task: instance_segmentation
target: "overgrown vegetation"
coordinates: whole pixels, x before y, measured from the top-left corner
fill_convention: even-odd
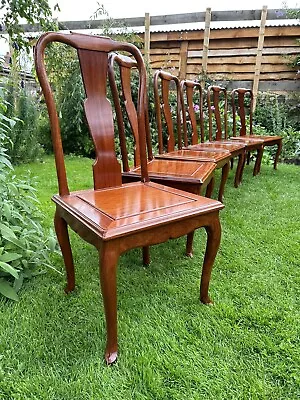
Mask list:
[[[34,90],[31,92],[26,88],[21,76],[16,69],[12,68],[8,80],[6,81],[3,93],[6,105],[5,115],[9,118],[14,118],[15,123],[8,133],[12,145],[8,147],[7,152],[11,161],[15,165],[24,162],[34,161],[42,155],[43,151],[41,144],[39,128],[40,104],[39,104],[37,92]]]
[[[93,155],[93,145],[89,133],[85,118],[83,107],[83,101],[85,96],[76,52],[69,46],[58,44],[52,44],[48,49],[46,61],[50,80],[53,86],[60,117],[62,138],[64,150],[66,154],[74,154],[89,157]],[[140,38],[136,35],[128,30],[125,25],[116,24],[115,20],[109,17],[103,6],[98,4],[99,7],[91,18],[95,19],[102,15],[106,16],[104,27],[102,28],[103,34],[112,38],[116,38],[120,41],[124,41],[133,43],[138,46],[141,44]],[[52,146],[45,136],[43,144],[48,153]],[[136,82],[135,90],[137,93],[138,83]],[[114,32],[117,27],[118,33]]]
[[[1,12],[1,16],[0,20],[1,26],[1,31],[6,30],[16,50],[26,49],[28,52],[31,48],[30,39],[27,39],[20,25],[20,20],[23,19],[29,24],[39,23],[40,29],[45,31],[53,29],[52,11],[47,0],[41,0],[37,1],[33,0],[1,0],[0,8]]]
[[[278,135],[283,137],[283,146],[281,154],[281,161],[300,163],[300,122],[299,118],[300,106],[300,97],[295,95],[288,98],[268,93],[260,93],[258,99],[254,117],[254,133],[272,135]],[[275,149],[268,147],[264,151],[266,155],[273,156]]]
[[[19,119],[5,117],[6,107],[2,100],[0,106],[0,295],[7,297],[13,300],[19,299],[17,293],[22,286],[24,279],[28,279],[35,275],[40,273],[47,267],[51,267],[51,263],[49,259],[49,252],[55,250],[56,242],[53,233],[46,234],[41,224],[42,215],[39,211],[37,204],[36,190],[33,186],[29,176],[22,179],[15,177],[14,170],[9,158],[7,149],[13,146],[12,137],[11,132],[15,130],[16,125],[21,122]]]

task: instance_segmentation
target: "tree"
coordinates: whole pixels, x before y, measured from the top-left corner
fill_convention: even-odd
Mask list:
[[[12,42],[15,49],[18,50],[24,48],[29,50],[30,46],[28,41],[23,34],[24,33],[19,24],[21,20],[25,20],[29,24],[39,24],[43,31],[53,29],[52,12],[48,0],[1,0],[0,4],[0,8],[2,16],[0,19],[0,29],[3,33],[5,30],[8,34]],[[57,4],[54,8],[58,8]]]

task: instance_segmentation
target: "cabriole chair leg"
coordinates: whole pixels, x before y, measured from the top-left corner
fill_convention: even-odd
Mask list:
[[[68,227],[66,222],[59,214],[57,210],[56,210],[54,218],[54,224],[57,237],[61,250],[64,261],[66,271],[67,285],[64,292],[68,293],[74,290],[75,286],[75,278],[74,265],[71,247],[69,238]]]

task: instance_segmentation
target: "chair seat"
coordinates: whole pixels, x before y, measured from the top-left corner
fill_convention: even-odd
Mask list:
[[[281,136],[266,135],[249,135],[247,136],[251,139],[259,139],[263,140],[266,145],[269,145],[276,144],[283,139],[282,138]]]
[[[156,158],[162,159],[163,158],[178,160],[201,161],[208,161],[216,163],[218,167],[225,164],[230,160],[231,156],[230,151],[226,150],[217,149],[209,151],[204,149],[200,148],[196,150],[191,150],[186,150],[188,149],[173,151],[166,153],[157,155]]]
[[[255,135],[243,135],[245,136],[241,136],[231,137],[230,140],[241,141],[245,142],[247,145],[256,144],[263,144],[264,142],[264,140],[263,139],[259,137],[255,137]]]
[[[167,225],[173,222],[183,220],[189,217],[195,217],[204,214],[222,209],[224,206],[218,201],[196,195],[151,182],[146,183],[138,182],[134,182],[122,186],[97,190],[92,189],[74,192],[64,196],[55,195],[52,199],[57,205],[61,207],[65,215],[69,214],[69,216],[82,224],[86,227],[95,232],[97,236],[103,240],[110,240],[122,236],[130,235],[163,225]]]
[[[215,147],[213,148],[228,150],[231,152],[238,150],[240,150],[245,149],[245,145],[242,143],[233,143],[229,140],[222,140],[218,141],[210,141],[202,143],[203,147],[206,146],[210,148],[211,147]]]
[[[216,168],[216,164],[213,162],[188,162],[180,160],[154,159],[148,163],[148,172],[150,180],[156,180],[170,182],[178,181],[188,183],[204,184],[208,180],[210,180]],[[141,167],[137,167],[129,171],[122,174],[124,176],[136,176],[137,179],[140,179],[141,171]]]
[[[237,143],[232,143],[234,142],[227,140],[229,141],[216,141],[200,143],[196,145],[192,145],[185,148],[183,149],[198,150],[210,150],[208,151],[215,150],[219,151],[222,150],[229,151],[230,153],[234,153],[245,150],[245,143],[241,142]]]

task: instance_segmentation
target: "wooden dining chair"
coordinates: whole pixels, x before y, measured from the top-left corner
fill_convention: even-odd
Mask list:
[[[223,201],[224,191],[229,172],[231,155],[230,150],[213,148],[215,149],[204,148],[199,145],[188,146],[187,137],[182,135],[184,123],[183,102],[179,79],[175,76],[165,71],[159,70],[154,75],[154,96],[158,136],[159,152],[155,157],[161,159],[197,161],[206,161],[215,162],[217,169],[222,168],[222,173],[218,196],[218,201]],[[175,98],[173,104],[171,97]]]
[[[66,292],[72,291],[75,286],[74,266],[68,231],[68,226],[98,250],[100,263],[100,278],[106,321],[107,339],[105,357],[107,364],[113,363],[117,358],[118,341],[117,336],[117,287],[116,283],[118,258],[123,253],[133,248],[148,246],[166,241],[189,233],[203,226],[207,233],[207,242],[202,271],[200,290],[200,298],[203,303],[211,303],[208,293],[208,289],[212,268],[220,242],[221,231],[219,219],[219,212],[224,206],[218,201],[155,183],[149,180],[146,153],[145,112],[146,90],[146,71],[140,51],[132,44],[114,41],[109,38],[75,33],[69,34],[49,32],[40,37],[35,47],[35,66],[45,99],[49,115],[58,181],[59,194],[52,197],[56,207],[54,222],[65,265],[67,278]],[[86,97],[84,104],[86,118],[95,149],[95,161],[93,165],[94,188],[70,192],[64,159],[58,115],[53,94],[45,68],[45,48],[51,42],[59,42],[69,45],[77,50]],[[115,51],[127,52],[136,60],[139,73],[139,87],[137,103],[137,117],[141,174],[140,181],[122,185],[121,167],[115,149],[115,139],[113,115],[111,104],[107,97],[108,63],[109,53]]]
[[[245,144],[241,143],[235,143],[227,139],[227,94],[226,89],[215,86],[209,86],[207,93],[207,110],[204,110],[203,103],[203,93],[201,85],[198,81],[184,80],[180,84],[182,93],[184,112],[183,110],[184,137],[188,137],[188,126],[187,122],[189,122],[191,148],[216,149],[224,149],[230,151],[231,155],[230,160],[237,157],[238,161],[234,182],[234,186],[238,187],[242,181],[242,177],[245,160]],[[207,111],[209,124],[208,135],[208,141],[205,137],[204,119],[205,111]],[[220,94],[223,94],[223,99],[224,103],[223,112],[221,115],[220,102]],[[213,122],[215,122],[214,126],[213,128]]]
[[[123,169],[122,174],[122,179],[123,183],[127,183],[141,180],[141,172],[139,142],[138,121],[133,90],[134,73],[137,72],[137,65],[136,61],[127,56],[116,53],[112,53],[109,57],[109,66],[108,71],[111,91],[116,114],[119,141],[120,141],[122,164]],[[214,171],[217,165],[213,162],[188,162],[180,160],[155,159],[153,155],[149,125],[148,120],[146,126],[147,164],[149,179],[154,182],[165,185],[199,195],[206,189],[206,196],[211,197],[214,184]],[[125,120],[127,120],[130,126],[130,132],[133,138],[134,146],[134,165],[130,167],[128,159],[128,151],[126,145],[126,125]],[[194,232],[188,233],[186,248],[186,255],[192,258],[193,252],[193,240]],[[148,248],[144,248],[143,255],[143,261],[146,265],[150,263],[150,256]],[[148,101],[146,101],[146,114],[145,118],[148,118]],[[120,81],[118,87],[116,76],[118,76]]]
[[[274,159],[274,169],[277,169],[277,165],[282,148],[282,137],[277,135],[257,135],[253,133],[253,92],[251,89],[239,88],[233,90],[231,94],[232,98],[233,122],[233,135],[232,139],[236,139],[245,141],[250,140],[263,140],[263,148],[266,146],[277,146],[276,153]],[[238,136],[236,136],[237,132],[237,115],[239,116],[240,126]],[[249,124],[246,123],[246,110],[247,108],[249,119]],[[248,153],[247,163],[249,163],[250,153]]]

